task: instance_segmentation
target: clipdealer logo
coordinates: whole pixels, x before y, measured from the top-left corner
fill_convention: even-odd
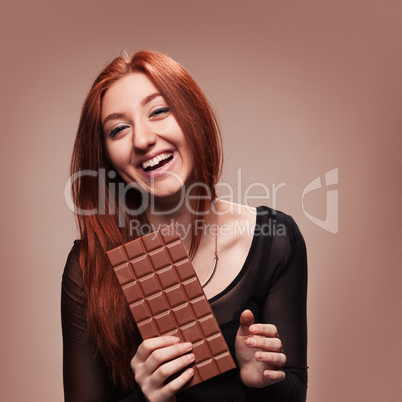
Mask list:
[[[154,206],[153,199],[142,186],[137,183],[109,183],[108,190],[110,196],[108,205],[105,205],[105,189],[106,173],[110,179],[116,177],[116,173],[112,170],[107,173],[103,168],[98,171],[84,170],[76,173],[67,180],[64,193],[66,203],[69,208],[76,213],[82,215],[105,214],[107,209],[110,214],[116,212],[114,208],[116,195],[119,194],[119,207],[117,212],[119,216],[119,225],[125,226],[125,212],[134,215],[144,212],[149,207],[152,214],[161,214]],[[325,173],[325,187],[322,183],[320,175],[309,182],[302,191],[301,204],[304,215],[315,225],[328,232],[334,234],[338,234],[338,189],[332,187],[338,183],[338,167]],[[237,171],[237,203],[234,202],[236,198],[234,188],[229,183],[219,182],[216,187],[224,192],[219,197],[228,201],[231,206],[227,211],[217,214],[233,213],[232,209],[238,209],[239,214],[241,211],[241,204],[248,206],[250,200],[259,200],[265,204],[267,200],[271,200],[272,209],[276,209],[278,204],[278,190],[286,187],[286,182],[273,183],[269,189],[266,184],[259,182],[251,183],[243,192],[241,168]],[[87,210],[83,210],[75,206],[71,196],[71,186],[74,181],[85,176],[93,177],[98,183],[98,208]],[[321,219],[306,210],[305,201],[305,195],[326,188],[326,210],[325,219]],[[196,186],[205,188],[207,196],[211,197],[210,190],[204,183],[193,183],[187,190],[182,187],[180,203],[171,212],[173,213],[184,204],[192,213],[203,214],[192,209],[189,200],[194,197],[191,193],[192,188]],[[126,204],[126,195],[131,188],[141,193],[142,201],[138,209],[132,211]],[[183,186],[181,177],[171,172],[169,173]],[[264,194],[258,195],[250,194],[256,189]]]
[[[333,234],[337,234],[338,232],[339,205],[338,194],[338,189],[331,189],[326,190],[326,212],[325,219],[320,219],[307,212],[304,203],[304,199],[306,195],[323,187],[320,175],[307,184],[307,185],[304,189],[302,195],[302,208],[303,212],[308,219],[316,225]],[[338,167],[325,173],[325,188],[338,184]]]

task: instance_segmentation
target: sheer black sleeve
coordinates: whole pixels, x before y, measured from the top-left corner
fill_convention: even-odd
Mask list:
[[[83,282],[81,270],[79,264],[79,242],[77,241],[69,254],[62,278],[61,307],[63,342],[63,373],[65,402],[79,402],[134,401],[145,401],[141,393],[138,389],[128,396],[124,394],[113,385],[106,365],[101,355],[96,350],[88,334],[87,319],[87,298]]]
[[[282,227],[276,226],[277,233],[271,236],[270,257],[269,265],[272,275],[261,315],[261,322],[273,324],[277,326],[287,359],[284,369],[286,376],[285,380],[268,387],[262,393],[257,390],[247,389],[247,394],[250,400],[272,400],[284,402],[301,402],[306,400],[307,380],[307,334],[306,311],[307,283],[307,262],[305,242],[296,224],[290,216],[279,213],[277,224],[282,221]]]

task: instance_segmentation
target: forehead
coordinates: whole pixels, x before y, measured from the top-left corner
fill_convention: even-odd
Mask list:
[[[112,84],[105,93],[102,100],[102,119],[110,113],[120,112],[128,108],[136,107],[140,106],[141,102],[148,96],[153,93],[159,92],[150,79],[143,73],[135,72],[121,78]]]

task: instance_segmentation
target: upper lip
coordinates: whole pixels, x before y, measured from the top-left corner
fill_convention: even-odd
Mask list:
[[[174,154],[174,150],[168,149],[164,150],[163,150],[151,153],[152,154],[148,154],[142,158],[141,158],[137,164],[137,168],[141,168],[143,163],[147,161],[152,159],[158,155],[165,153],[170,153]]]

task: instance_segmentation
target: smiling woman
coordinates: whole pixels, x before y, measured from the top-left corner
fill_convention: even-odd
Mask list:
[[[213,111],[201,90],[183,67],[165,55],[150,51],[140,51],[131,57],[121,56],[110,63],[94,82],[83,107],[71,163],[72,189],[81,239],[76,241],[65,266],[62,285],[62,313],[64,360],[64,389],[66,401],[186,401],[192,399],[200,401],[223,400],[240,401],[257,400],[284,401],[305,401],[307,385],[306,346],[306,302],[307,272],[305,243],[296,225],[290,216],[263,206],[256,209],[226,202],[218,197],[215,190],[220,174],[222,157],[220,134]],[[106,255],[106,251],[173,221],[178,229],[236,365],[234,369],[188,389],[181,390],[194,374],[191,364],[196,360],[193,352],[200,344],[184,343],[174,336],[161,336],[142,341],[128,306]],[[80,172],[99,171],[97,178]],[[282,230],[264,230],[276,226]],[[79,211],[98,211],[94,213],[79,213]]]
[[[114,167],[126,183],[136,183],[140,185],[149,193],[153,194],[156,200],[166,197],[180,197],[180,191],[184,184],[189,182],[194,168],[192,154],[186,139],[177,121],[163,97],[144,73],[131,73],[113,84],[103,97],[102,106],[102,118],[107,152]],[[161,208],[165,205],[162,199]],[[171,199],[176,203],[179,201]],[[177,177],[181,178],[180,182]]]

